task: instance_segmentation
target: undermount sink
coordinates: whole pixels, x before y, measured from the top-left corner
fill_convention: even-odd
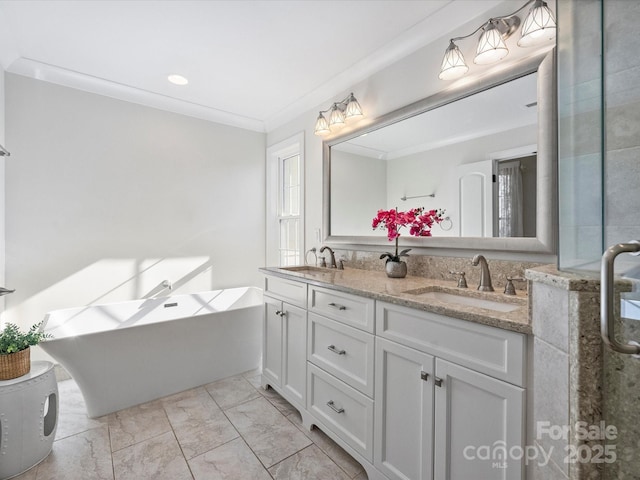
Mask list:
[[[448,291],[444,291],[440,288],[436,287],[427,287],[419,289],[411,290],[403,292],[418,297],[422,300],[434,300],[442,303],[454,305],[479,308],[501,312],[509,312],[517,310],[527,303],[524,299],[516,297],[511,298],[505,297],[496,300],[484,298],[479,298],[478,292]]]
[[[309,275],[323,275],[330,274],[336,271],[336,269],[331,269],[324,267],[319,267],[308,265],[300,265],[302,266],[297,266],[281,267],[281,269],[289,271]]]

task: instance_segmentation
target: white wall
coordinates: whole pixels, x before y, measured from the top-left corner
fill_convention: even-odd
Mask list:
[[[387,184],[387,161],[344,152],[335,151],[333,159],[331,172],[332,182],[331,216],[332,222],[332,231],[334,235],[375,235],[371,225],[377,210],[386,208]]]
[[[137,105],[12,74],[6,74],[6,136],[12,155],[6,170],[6,283],[18,291],[7,299],[7,319],[26,326],[42,319],[47,310],[138,298],[154,293],[165,278],[174,283],[174,293],[261,283],[258,268],[264,264],[264,171],[265,135]]]

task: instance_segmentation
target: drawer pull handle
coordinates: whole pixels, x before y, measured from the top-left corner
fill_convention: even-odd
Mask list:
[[[338,355],[345,355],[347,351],[343,350],[338,350],[334,345],[330,345],[326,348],[329,350],[334,353]]]
[[[343,311],[347,309],[347,307],[343,305],[337,304],[332,302],[328,304],[329,306],[337,309]]]
[[[331,400],[327,402],[327,406],[328,406],[337,413],[339,414],[344,413],[344,408],[337,408],[335,405],[333,400]]]

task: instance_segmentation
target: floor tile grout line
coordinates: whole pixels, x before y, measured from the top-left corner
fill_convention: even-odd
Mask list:
[[[172,433],[179,448],[181,454],[184,460],[190,474],[193,480],[195,480],[195,476],[192,470],[188,460],[185,454],[181,443],[178,438],[173,425],[166,410],[165,404],[161,406],[164,412],[170,427]]]
[[[272,479],[274,478],[271,474],[268,469],[257,454],[249,444],[240,431],[235,425],[229,417],[224,409],[221,408],[221,410],[227,419],[238,433],[243,442],[258,461],[265,471]],[[258,398],[253,399],[234,406],[229,408],[235,408],[236,406],[244,404],[257,399]],[[214,401],[215,403],[215,398]]]

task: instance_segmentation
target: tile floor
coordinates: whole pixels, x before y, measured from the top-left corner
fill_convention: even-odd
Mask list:
[[[252,371],[95,419],[87,418],[83,398],[75,382],[68,380],[59,383],[59,421],[52,453],[39,465],[19,476],[14,480],[165,480],[367,480],[366,474],[360,465],[323,433],[315,428],[310,432],[302,427],[300,417],[296,410],[272,390],[266,391],[260,387],[260,374]]]

